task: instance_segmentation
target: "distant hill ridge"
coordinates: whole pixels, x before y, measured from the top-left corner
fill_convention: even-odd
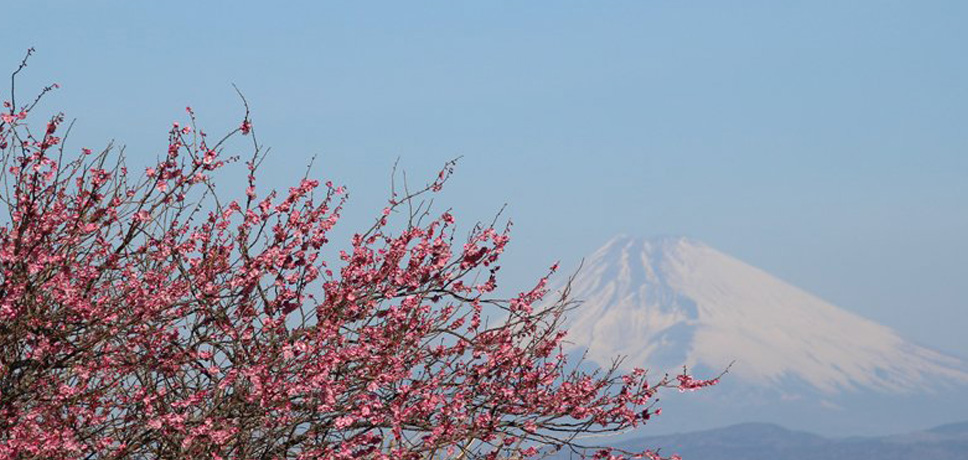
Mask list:
[[[968,421],[902,435],[878,437],[827,438],[809,433],[789,430],[778,425],[765,423],[745,423],[722,428],[689,433],[644,437],[622,443],[618,446],[631,451],[660,447],[663,455],[679,454],[686,460],[923,460],[968,460]],[[569,458],[567,453],[558,453],[550,459],[557,460]]]

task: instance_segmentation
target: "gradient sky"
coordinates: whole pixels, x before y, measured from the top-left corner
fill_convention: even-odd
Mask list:
[[[516,228],[505,264],[505,283],[524,288],[558,258],[569,267],[616,234],[690,236],[757,266],[841,306],[892,327],[923,344],[968,357],[968,79],[968,1],[663,1],[311,2],[187,1],[147,2],[93,0],[82,2],[5,2],[0,65],[12,71],[27,46],[38,50],[22,82],[24,94],[54,80],[63,86],[44,106],[78,119],[72,143],[78,148],[119,140],[134,163],[146,162],[164,149],[167,126],[191,104],[211,133],[236,126],[242,109],[230,83],[237,83],[250,101],[260,138],[275,151],[263,172],[266,185],[286,187],[316,154],[315,175],[347,185],[353,197],[343,230],[348,232],[382,208],[392,164],[398,156],[412,181],[431,177],[446,159],[464,156],[444,200],[466,222],[489,218],[505,203]]]

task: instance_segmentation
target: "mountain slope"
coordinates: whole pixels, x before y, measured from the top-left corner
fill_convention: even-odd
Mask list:
[[[774,424],[748,423],[710,430],[673,435],[644,437],[622,443],[620,447],[631,451],[660,447],[663,454],[679,454],[687,460],[811,460],[815,459],[834,460],[905,460],[915,458],[919,460],[963,460],[968,458],[968,430],[964,429],[965,424],[959,424],[962,429],[954,430],[952,426],[895,436],[843,438],[826,438],[807,433],[788,430]],[[559,454],[550,458],[555,460],[568,458],[568,454]]]
[[[893,330],[836,307],[769,274],[696,241],[683,238],[643,239],[622,236],[615,238],[588,258],[572,285],[572,297],[584,302],[570,317],[568,340],[577,348],[587,348],[590,360],[606,364],[616,355],[627,356],[624,366],[670,369],[683,365],[713,370],[721,369],[736,359],[730,377],[757,386],[780,387],[792,381],[802,382],[821,393],[831,394],[854,389],[873,389],[888,393],[908,391],[950,383],[957,385],[968,383],[968,372],[963,361],[905,341]]]

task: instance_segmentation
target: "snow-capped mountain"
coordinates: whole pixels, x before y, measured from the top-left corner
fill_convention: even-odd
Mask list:
[[[728,379],[741,381],[746,387],[776,387],[795,381],[820,395],[832,395],[853,390],[876,390],[880,393],[902,393],[947,384],[968,385],[968,366],[960,359],[905,341],[896,331],[846,311],[743,262],[696,241],[684,238],[643,239],[623,236],[615,238],[588,258],[571,286],[571,297],[584,303],[571,313],[568,340],[577,348],[587,348],[589,360],[607,365],[617,355],[625,356],[624,366],[671,370],[683,365],[712,371],[722,369],[735,360]]]

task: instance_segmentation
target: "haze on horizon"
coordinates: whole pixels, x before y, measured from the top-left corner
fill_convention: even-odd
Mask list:
[[[398,2],[277,4],[266,2],[20,2],[3,6],[9,21],[0,63],[12,71],[28,46],[39,50],[23,80],[27,92],[55,80],[63,86],[45,104],[79,119],[70,145],[95,147],[114,139],[127,145],[132,165],[150,160],[163,148],[166,127],[190,104],[212,131],[236,123],[241,108],[230,83],[238,83],[251,103],[261,140],[274,148],[273,159],[264,169],[267,186],[286,187],[314,154],[317,175],[347,185],[353,194],[341,232],[349,233],[382,207],[396,157],[412,178],[430,177],[444,160],[464,155],[443,202],[466,220],[489,219],[505,202],[516,227],[504,267],[505,278],[524,288],[558,258],[571,271],[581,258],[617,234],[688,234],[764,269],[831,302],[883,324],[920,343],[963,357],[968,356],[968,268],[968,31],[968,4],[963,2],[861,1],[793,1],[744,3],[659,1],[486,3]]]

